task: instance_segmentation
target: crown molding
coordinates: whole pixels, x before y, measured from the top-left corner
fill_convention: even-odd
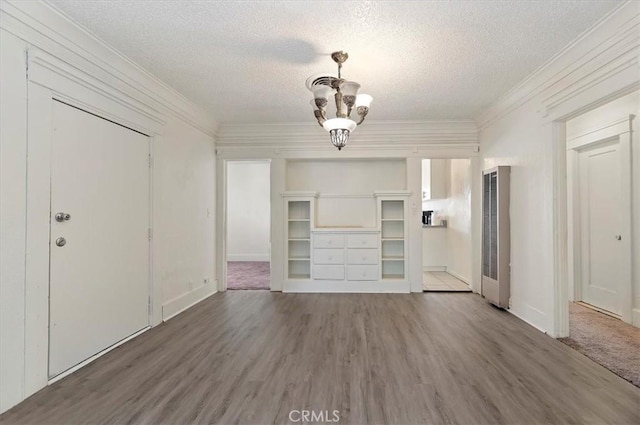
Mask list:
[[[431,147],[478,147],[478,132],[474,121],[466,120],[464,121],[374,121],[366,122],[351,133],[349,144],[350,149],[381,149]],[[265,148],[285,150],[290,149],[322,149],[330,145],[328,133],[311,120],[307,123],[231,124],[222,125],[216,136],[216,144],[218,148],[248,149]]]
[[[640,2],[627,1],[608,13],[596,24],[567,46],[501,98],[476,116],[476,121],[480,131],[530,101],[535,99],[538,103],[539,110],[542,116],[546,117],[552,114],[568,101],[578,97],[587,90],[605,81],[620,81],[619,87],[615,88],[621,92],[632,90],[640,74],[639,62],[640,40]]]
[[[211,136],[215,135],[217,123],[210,115],[167,84],[120,53],[86,29],[61,13],[53,6],[45,2],[0,0],[0,28],[22,39],[32,47],[36,47],[74,68],[92,76],[121,94],[152,109],[172,115]]]

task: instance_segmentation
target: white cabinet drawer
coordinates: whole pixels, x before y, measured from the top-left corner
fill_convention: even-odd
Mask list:
[[[378,255],[378,249],[353,249],[348,249],[347,254],[347,258],[348,264],[378,264],[379,260]]]
[[[374,281],[379,279],[378,266],[373,266],[363,265],[361,266],[348,266],[347,271],[347,279],[351,281]]]
[[[313,260],[314,264],[344,264],[344,249],[314,249],[313,254]]]
[[[344,266],[319,265],[317,266],[313,266],[312,275],[312,279],[321,280],[344,280],[345,275]]]
[[[314,248],[344,248],[344,235],[336,234],[314,234],[313,244]]]
[[[348,234],[347,237],[347,248],[378,248],[378,234]]]

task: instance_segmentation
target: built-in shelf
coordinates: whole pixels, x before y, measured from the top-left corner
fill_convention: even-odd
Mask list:
[[[289,279],[311,279],[311,226],[312,216],[311,201],[304,199],[287,199],[286,204],[287,217],[288,265],[287,275]]]
[[[381,278],[384,280],[401,280],[405,278],[405,228],[406,224],[405,219],[405,201],[401,199],[381,199],[380,204],[381,246]]]

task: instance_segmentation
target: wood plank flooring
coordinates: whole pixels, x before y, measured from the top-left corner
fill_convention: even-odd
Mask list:
[[[463,293],[391,294],[293,294],[235,291],[215,295],[168,322],[149,331],[66,378],[46,388],[1,416],[0,424],[252,424],[289,423],[290,410],[339,411],[340,424],[640,424],[640,390],[565,345],[537,331],[510,314],[490,306],[479,295]]]

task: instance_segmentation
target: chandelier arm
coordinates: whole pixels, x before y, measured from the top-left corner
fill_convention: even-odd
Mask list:
[[[320,110],[314,110],[314,114],[317,121],[320,126],[323,127],[323,125],[326,120],[326,118],[324,112]]]
[[[360,118],[356,123],[358,125],[360,125],[365,119],[369,111],[369,108],[364,106],[358,106],[357,108],[357,112]]]

